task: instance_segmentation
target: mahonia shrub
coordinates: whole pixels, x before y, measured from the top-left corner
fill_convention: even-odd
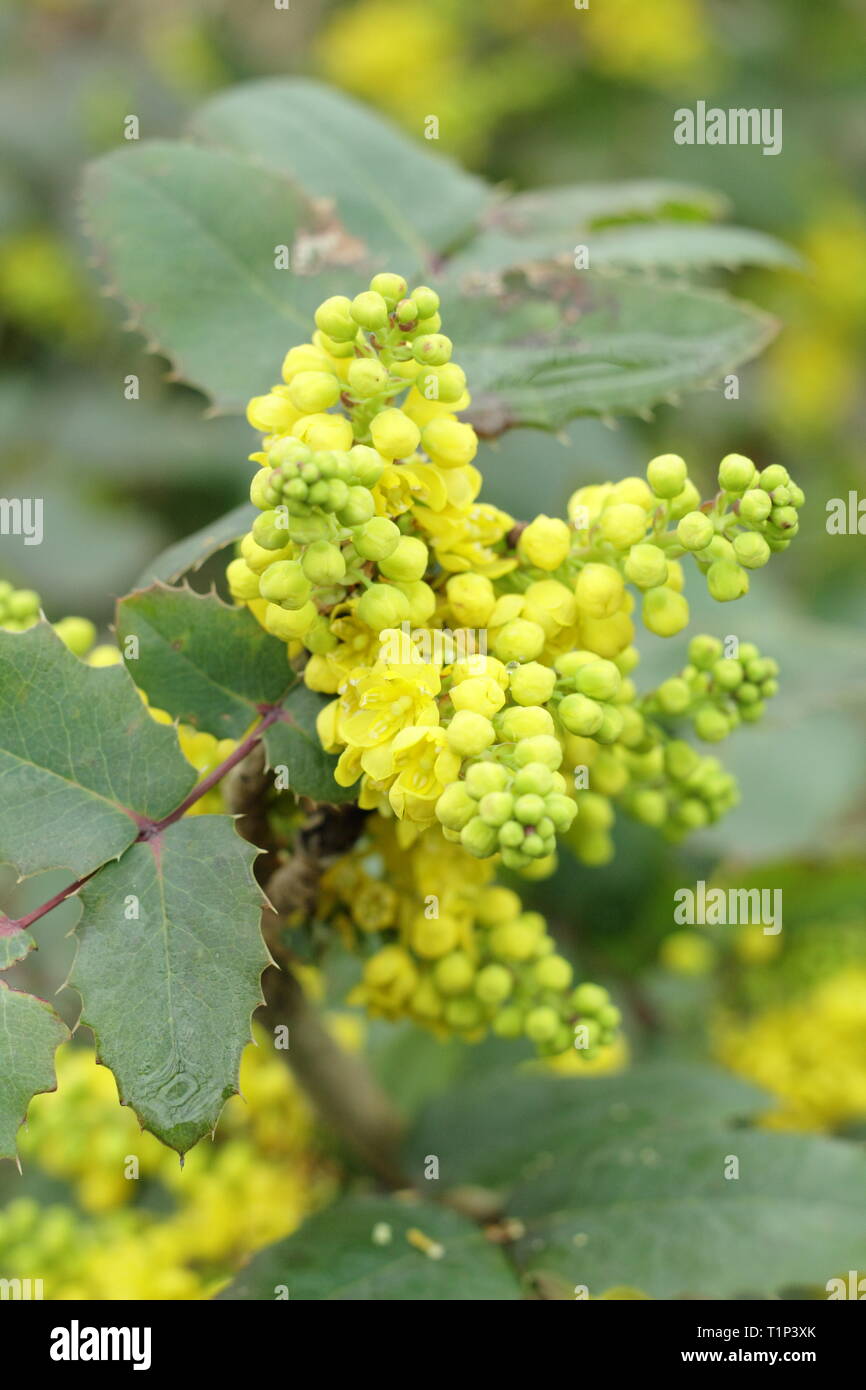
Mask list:
[[[621,1016],[604,989],[590,982],[577,983],[538,913],[523,911],[517,893],[493,883],[497,866],[534,879],[553,872],[560,838],[588,865],[607,863],[614,851],[610,830],[619,809],[674,841],[717,820],[737,802],[736,782],[717,757],[701,753],[682,733],[719,743],[742,722],[755,723],[777,688],[778,664],[747,642],[731,658],[713,635],[692,637],[686,665],[648,693],[637,692],[635,620],[660,637],[673,637],[689,625],[685,562],[697,568],[714,600],[731,602],[748,592],[751,575],[794,538],[804,494],[779,464],[760,470],[741,454],[722,459],[715,493],[704,500],[682,457],[664,454],[649,461],[645,475],[577,489],[566,516],[518,521],[480,497],[477,433],[459,418],[472,397],[443,328],[438,294],[382,272],[356,297],[332,296],[317,308],[311,340],[286,352],[281,382],[248,403],[248,422],[263,435],[249,494],[259,513],[226,571],[230,592],[279,640],[310,690],[332,697],[316,720],[322,746],[339,756],[334,776],[369,814],[360,844],[324,877],[319,915],[350,921],[352,946],[366,956],[362,981],[352,996],[371,1012],[476,1039],[489,1028],[504,1037],[527,1036],[548,1056],[576,1046],[589,1058],[615,1034]]]

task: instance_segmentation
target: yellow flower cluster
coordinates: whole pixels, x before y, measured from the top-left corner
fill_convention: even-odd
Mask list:
[[[558,953],[540,913],[523,910],[518,894],[495,883],[492,863],[469,858],[434,825],[407,841],[404,827],[394,820],[374,815],[360,844],[326,871],[321,881],[317,916],[337,928],[347,946],[366,957],[360,981],[348,996],[348,1003],[362,1005],[371,1015],[393,1019],[407,1017],[443,1037],[455,1034],[472,1043],[484,1037],[489,1029],[502,1038],[530,1037],[543,1057],[573,1055],[582,1063],[614,1054],[611,1044],[621,1017],[604,989],[587,982],[574,987],[572,965]]]
[[[680,456],[659,455],[641,476],[582,488],[569,499],[568,519],[540,515],[524,526],[479,498],[478,437],[459,415],[470,403],[464,372],[453,362],[435,291],[383,272],[354,300],[336,295],[319,306],[312,340],[287,352],[280,384],[249,404],[249,421],[265,434],[250,494],[260,513],[227,571],[230,589],[287,648],[311,689],[336,697],[321,712],[318,728],[324,748],[339,755],[335,779],[345,788],[358,784],[359,805],[424,830],[435,824],[473,857],[498,856],[507,868],[536,875],[553,870],[556,838],[572,830],[572,845],[587,863],[603,863],[612,851],[613,797],[634,816],[677,838],[716,819],[736,801],[736,786],[718,762],[669,737],[668,720],[689,717],[699,737],[717,742],[743,719],[753,722],[776,687],[775,668],[751,648],[741,663],[723,660],[720,644],[702,637],[684,672],[641,700],[629,675],[639,659],[632,644],[637,592],[645,628],[663,638],[680,633],[690,618],[680,557],[691,555],[715,599],[728,602],[749,590],[749,574],[796,535],[803,494],[778,464],[761,471],[739,454],[721,460],[716,498],[704,504]]]
[[[737,1073],[766,1088],[777,1097],[777,1105],[763,1120],[771,1128],[819,1131],[862,1122],[866,1114],[866,968],[850,964],[796,998],[770,1007],[747,1020],[728,1013],[717,1019],[714,1044],[717,1058]]]
[[[307,1213],[332,1197],[337,1177],[317,1151],[311,1114],[285,1066],[264,1038],[243,1053],[239,1095],[228,1100],[214,1142],[199,1144],[180,1166],[177,1156],[139,1128],[132,1112],[117,1105],[116,1086],[108,1069],[96,1065],[92,1049],[66,1044],[57,1053],[58,1091],[35,1097],[19,1142],[25,1182],[35,1168],[45,1178],[69,1184],[72,1201],[40,1203],[30,1196],[12,1199],[0,1215],[0,1269],[43,1278],[46,1299],[137,1299],[182,1300],[211,1298],[249,1254],[294,1230]]]

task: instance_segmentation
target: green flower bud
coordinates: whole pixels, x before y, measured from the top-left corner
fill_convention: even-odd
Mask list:
[[[751,682],[745,681],[737,689],[735,695],[736,699],[742,704],[750,704],[759,699],[761,692],[756,684]]]
[[[501,847],[514,849],[522,845],[525,837],[524,826],[516,820],[510,820],[500,828],[498,838]]]
[[[679,543],[686,549],[692,552],[700,551],[709,545],[715,534],[715,528],[711,519],[706,513],[699,511],[692,511],[682,518],[677,525],[676,533]]]
[[[446,730],[446,738],[450,749],[462,758],[475,757],[481,753],[495,741],[495,733],[494,726],[488,718],[471,710],[463,709],[456,712]]]
[[[681,493],[687,481],[687,467],[685,461],[679,456],[672,454],[664,454],[651,460],[646,469],[648,483],[656,496],[667,499],[672,499]]]
[[[695,731],[698,737],[707,742],[718,742],[727,737],[731,730],[730,720],[719,710],[713,705],[705,705],[696,711],[693,720]]]
[[[563,751],[559,740],[552,735],[540,734],[521,739],[515,746],[514,753],[515,761],[522,767],[535,762],[541,762],[554,771],[559,768],[563,758]]]
[[[556,680],[556,673],[548,667],[537,662],[531,661],[519,666],[510,673],[509,687],[512,698],[520,705],[528,706],[544,704],[552,696]]]
[[[747,593],[749,588],[748,572],[738,564],[728,560],[718,560],[713,563],[707,573],[707,582],[710,595],[717,601],[724,602],[735,600]]]
[[[453,349],[452,341],[446,336],[439,334],[432,334],[414,338],[412,350],[414,359],[423,366],[442,366],[450,361]]]
[[[643,540],[648,524],[648,514],[642,506],[629,502],[622,502],[607,506],[600,516],[599,526],[603,538],[619,550],[627,550]]]
[[[382,393],[388,384],[389,378],[388,370],[378,359],[368,358],[359,358],[351,363],[348,370],[348,385],[353,395],[363,399],[371,398]]]
[[[602,706],[603,714],[602,721],[594,736],[597,741],[604,744],[612,743],[617,741],[622,731],[624,722],[624,716],[618,707],[612,704],[605,704]]]
[[[68,649],[76,655],[83,658],[95,643],[97,634],[95,626],[88,618],[70,616],[59,620],[53,626],[54,631]]]
[[[668,814],[668,806],[667,799],[663,792],[651,789],[640,789],[629,798],[628,809],[633,818],[644,824],[654,828],[659,828],[664,825]]]
[[[387,306],[392,310],[397,302],[405,296],[407,291],[407,282],[399,275],[385,272],[375,275],[370,283],[370,290],[380,295],[385,301]]]
[[[737,535],[733,542],[734,553],[737,561],[748,569],[760,568],[768,562],[771,553],[769,545],[763,536],[757,532],[744,532]]]
[[[757,473],[754,463],[743,455],[735,454],[729,454],[721,461],[718,472],[718,480],[720,489],[732,493],[743,493],[748,489],[752,487],[756,479]]]
[[[726,691],[733,691],[742,683],[744,676],[743,666],[739,660],[730,658],[723,658],[714,663],[711,669],[712,678],[716,685]]]
[[[347,342],[355,338],[357,331],[357,325],[351,314],[351,302],[346,296],[334,296],[325,300],[315,312],[315,321],[318,328],[337,342]]]
[[[403,535],[392,552],[379,562],[379,569],[386,577],[403,582],[417,581],[423,577],[429,562],[429,552],[427,546],[420,538]]]
[[[486,858],[496,852],[498,845],[497,829],[488,823],[480,816],[475,816],[464,826],[460,833],[460,841],[464,849],[475,857]]]
[[[366,330],[371,331],[384,327],[388,321],[388,306],[382,294],[374,290],[370,290],[357,295],[351,303],[350,310],[352,318],[357,325]]]
[[[569,829],[578,813],[578,806],[574,799],[561,793],[554,792],[547,796],[545,802],[545,809],[548,817],[553,823],[555,830],[559,833],[564,833]]]
[[[622,679],[619,671],[612,661],[600,659],[581,666],[575,674],[574,683],[577,691],[595,701],[608,701],[614,699],[620,690]]]
[[[501,1010],[493,1020],[491,1026],[494,1033],[500,1037],[513,1040],[523,1036],[524,1030],[524,1012],[521,1007],[514,1005]]]
[[[514,799],[510,793],[502,791],[488,792],[479,802],[478,811],[483,821],[488,825],[498,829],[508,820],[512,818]]]
[[[533,825],[544,816],[545,808],[543,797],[528,793],[518,797],[514,805],[514,814],[516,819],[525,825]]]
[[[361,525],[371,519],[375,512],[375,501],[369,489],[360,485],[356,485],[349,488],[345,505],[339,509],[337,515],[340,522],[347,527],[353,527]]]
[[[490,1005],[497,1005],[505,1001],[512,992],[514,982],[510,971],[503,965],[492,963],[479,970],[474,982],[474,990],[478,998],[484,1003]]]
[[[757,526],[767,520],[772,509],[772,503],[766,492],[756,488],[746,492],[740,500],[738,510],[738,515],[741,521],[750,526]]]
[[[461,951],[455,951],[435,962],[432,973],[437,988],[443,995],[452,996],[462,994],[472,987],[475,977],[475,967],[467,954]]]
[[[387,628],[394,628],[409,617],[409,603],[405,595],[393,585],[381,584],[373,584],[363,594],[358,602],[356,612],[361,621],[377,632]]]
[[[532,794],[545,798],[554,788],[554,774],[546,764],[541,762],[528,762],[515,775],[513,783],[513,791],[517,794]]]
[[[467,791],[473,798],[480,799],[490,793],[503,791],[508,784],[509,778],[508,772],[501,764],[485,761],[471,763],[467,768],[465,775],[465,783]]]
[[[379,482],[385,467],[385,462],[375,449],[365,445],[354,445],[346,456],[347,462],[351,470],[351,481],[371,489]]]
[[[759,487],[766,492],[771,492],[776,488],[787,485],[790,481],[789,472],[781,465],[770,465],[761,471],[758,478]]]
[[[272,603],[294,610],[300,609],[308,600],[311,589],[311,585],[300,564],[293,560],[282,560],[270,565],[259,578],[259,590],[261,597]]]
[[[763,700],[759,699],[743,706],[740,712],[744,722],[758,722],[762,717],[765,711],[765,705]]]
[[[683,678],[673,677],[663,682],[656,691],[656,697],[660,710],[666,715],[675,715],[683,713],[688,707],[691,702],[691,690],[687,682]]]
[[[642,605],[642,615],[644,624],[648,630],[662,637],[673,636],[687,626],[689,618],[688,604],[683,595],[666,586],[645,590]]]
[[[570,1002],[573,1009],[578,1015],[597,1016],[600,1011],[610,1005],[611,1001],[607,990],[600,986],[592,983],[587,982],[580,985],[573,991]]]
[[[346,569],[345,558],[338,547],[326,541],[317,541],[306,548],[301,559],[301,566],[306,577],[314,584],[320,586],[328,586],[339,583],[345,577]]]
[[[664,750],[664,766],[669,776],[675,781],[684,782],[694,774],[700,763],[700,756],[691,745],[682,740],[671,740]]]
[[[262,512],[254,521],[251,530],[255,542],[264,549],[273,550],[279,550],[285,547],[289,539],[288,513],[287,508],[283,507]]]
[[[689,644],[688,651],[689,661],[700,670],[707,670],[722,656],[723,650],[722,642],[713,636],[702,634],[692,638]]]
[[[478,812],[477,804],[463,783],[459,781],[448,785],[437,800],[435,811],[438,821],[444,826],[454,831],[461,831]]]
[[[530,1010],[524,1024],[526,1036],[538,1044],[549,1042],[559,1030],[560,1018],[556,1010],[549,1006],[543,1005]]]
[[[539,989],[563,992],[571,985],[573,977],[573,968],[568,960],[557,954],[552,954],[537,963],[533,969],[534,982]]]
[[[557,713],[561,722],[568,732],[586,737],[592,737],[602,725],[604,718],[604,710],[599,702],[576,693],[568,695],[560,702]]]
[[[460,367],[452,362],[439,367],[428,367],[419,372],[415,382],[417,391],[428,400],[451,404],[460,399],[466,389],[466,379],[465,374]]]
[[[625,560],[624,573],[627,580],[640,588],[648,588],[662,584],[666,581],[668,573],[668,564],[664,553],[659,547],[649,543],[639,543],[632,546]]]
[[[339,399],[341,391],[339,379],[331,373],[323,371],[303,371],[294,376],[288,388],[289,397],[293,405],[305,414],[312,414],[326,411]]]
[[[400,530],[394,522],[388,518],[375,516],[354,531],[353,542],[359,556],[367,560],[380,561],[385,559],[394,552],[401,538]]]
[[[262,511],[271,509],[277,505],[281,498],[279,487],[282,481],[281,475],[268,466],[257,471],[251,482],[250,489],[250,501]]]
[[[716,534],[705,548],[699,553],[698,557],[701,561],[708,562],[719,560],[731,562],[735,561],[735,554],[732,544],[722,535]]]
[[[676,495],[669,503],[671,520],[677,521],[690,512],[695,510],[699,507],[701,500],[700,492],[693,482],[689,478],[681,492]]]
[[[781,531],[785,531],[797,528],[799,519],[795,508],[791,506],[784,506],[780,507],[773,507],[770,516],[773,525]]]
[[[417,305],[413,299],[409,297],[399,300],[394,310],[398,326],[403,329],[412,328],[417,324],[419,317]]]
[[[422,319],[430,318],[438,312],[440,305],[440,299],[438,294],[427,286],[421,286],[412,290],[411,296]]]

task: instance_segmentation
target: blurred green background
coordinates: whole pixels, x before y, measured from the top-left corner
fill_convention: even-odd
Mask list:
[[[575,421],[561,439],[520,430],[487,450],[485,496],[518,515],[559,510],[577,485],[641,472],[655,452],[680,452],[707,488],[720,458],[731,450],[785,465],[808,494],[799,537],[732,613],[691,594],[695,629],[737,634],[781,660],[782,689],[760,730],[743,730],[723,754],[743,783],[743,804],[723,825],[675,853],[639,827],[618,828],[618,855],[611,867],[590,870],[565,859],[557,876],[532,892],[593,978],[604,977],[626,1005],[631,1051],[710,1053],[775,1090],[780,1106],[771,1123],[861,1133],[866,1120],[866,876],[863,861],[866,753],[866,569],[863,536],[827,536],[824,505],[864,484],[862,374],[866,349],[866,105],[863,100],[866,15],[856,0],[592,0],[584,11],[563,0],[359,0],[345,4],[294,0],[287,10],[241,0],[4,0],[0,8],[0,495],[44,497],[47,540],[39,547],[0,537],[0,576],[39,590],[50,618],[78,611],[107,628],[114,605],[155,553],[244,500],[252,433],[241,419],[206,417],[204,398],[165,379],[166,365],[123,328],[124,312],[106,296],[77,215],[76,191],[84,161],[121,143],[124,117],[138,115],[142,139],[175,135],[203,96],[268,73],[315,75],[372,104],[422,142],[427,116],[439,117],[438,151],[511,188],[647,177],[696,183],[723,193],[737,223],[773,232],[803,253],[805,271],[740,272],[731,288],[777,315],[783,329],[764,357],[740,370],[738,400],[714,388],[657,410],[651,420]],[[785,885],[786,927],[780,940],[751,932],[672,932],[672,886],[715,874],[738,884]],[[778,158],[751,147],[683,147],[673,142],[673,112],[700,99],[717,106],[782,108],[784,143]],[[34,987],[62,981],[68,950],[57,913]],[[641,674],[674,670],[681,649],[649,638]],[[124,377],[141,376],[140,400],[124,401]]]

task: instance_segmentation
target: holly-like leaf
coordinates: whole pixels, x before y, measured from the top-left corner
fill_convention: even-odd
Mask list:
[[[82,1021],[94,1031],[99,1060],[109,1066],[116,1077],[122,1102],[132,1106],[145,1128],[181,1154],[214,1128],[225,1100],[236,1091],[241,1051],[250,1038],[251,1014],[261,1001],[259,978],[268,961],[259,926],[262,897],[251,871],[257,851],[239,837],[229,817],[203,816],[178,821],[149,841],[137,843],[82,889],[82,921],[78,928],[79,948],[70,980],[82,997]]]
[[[16,1136],[33,1095],[53,1090],[56,1086],[54,1057],[57,1047],[70,1036],[67,1027],[46,1002],[33,996],[15,991],[0,979],[0,1158],[14,1158],[16,1153]]]
[[[776,327],[770,316],[718,293],[612,273],[572,272],[554,271],[531,284],[518,276],[501,292],[460,293],[448,301],[448,333],[460,346],[460,360],[467,373],[473,398],[468,414],[482,434],[497,434],[513,426],[528,425],[555,430],[580,414],[640,413],[682,391],[708,385],[756,353],[771,339]]]
[[[29,931],[17,928],[7,920],[4,922],[0,917],[0,972],[4,971],[20,961],[32,950],[37,946],[35,940]]]
[[[311,196],[336,200],[337,213],[343,225],[368,248],[377,268],[391,269],[408,276],[424,268],[467,235],[491,196],[488,186],[419,142],[412,141],[364,104],[312,80],[295,78],[263,80],[239,86],[208,101],[193,118],[192,133],[202,140],[254,158],[268,168],[288,175]]]
[[[214,594],[201,595],[189,590],[158,585],[120,600],[117,612],[117,632],[122,649],[133,636],[137,641],[137,655],[128,667],[152,704],[184,722],[221,738],[240,738],[259,717],[262,705],[278,705],[299,680],[287,663],[286,646],[264,630],[247,608],[227,605]]]
[[[632,1133],[651,1134],[664,1125],[675,1129],[685,1122],[720,1126],[755,1115],[767,1106],[763,1092],[723,1072],[708,1072],[695,1066],[667,1063],[647,1064],[612,1078],[568,1078],[540,1075],[518,1077],[507,1071],[454,1089],[434,1100],[421,1116],[409,1146],[408,1176],[422,1171],[425,1154],[437,1153],[443,1182],[450,1184],[476,1183],[495,1188],[508,1188],[533,1170],[543,1152],[547,1160],[581,1151],[598,1126],[623,1124]]]
[[[279,718],[264,731],[264,744],[270,767],[286,770],[285,782],[296,795],[333,803],[354,799],[355,791],[338,786],[332,775],[338,759],[324,751],[316,730],[316,719],[326,700],[306,687],[287,664],[285,644],[267,634],[246,608],[228,606],[217,597],[158,586],[120,601],[118,608],[118,633],[122,644],[133,635],[139,640],[138,657],[128,665],[153,705],[166,710],[175,718],[221,737],[240,738],[266,709],[279,707]]]
[[[156,582],[175,584],[187,574],[196,572],[210,557],[240,538],[250,529],[252,522],[259,513],[252,503],[244,503],[218,519],[167,548],[146,566],[132,588],[137,589],[145,588]]]
[[[549,261],[573,267],[577,237],[586,248],[591,269],[702,270],[717,268],[734,269],[746,265],[795,268],[802,267],[802,260],[792,249],[766,233],[747,228],[684,221],[680,222],[638,222],[565,232],[540,224],[527,236],[517,237],[493,228],[469,244],[449,266],[449,276],[498,273]]]
[[[333,774],[338,758],[323,751],[316,729],[316,718],[327,700],[300,683],[281,704],[285,716],[264,732],[264,742],[269,765],[273,769],[285,767],[288,785],[295,794],[317,801],[335,803],[356,800],[358,787],[345,788],[336,783]]]
[[[478,1227],[456,1213],[427,1202],[409,1203],[386,1197],[348,1197],[310,1219],[297,1234],[260,1252],[217,1298],[224,1301],[289,1299],[293,1301],[510,1301],[520,1299],[519,1287],[500,1248],[487,1241]],[[419,1233],[433,1247],[432,1256],[409,1242],[409,1232]]]
[[[232,154],[179,143],[153,142],[107,154],[89,167],[84,184],[84,209],[89,228],[101,252],[112,285],[131,309],[133,321],[173,363],[177,375],[208,393],[219,406],[231,410],[244,409],[249,398],[268,389],[288,348],[310,336],[312,313],[323,298],[344,289],[345,276],[304,275],[279,267],[278,247],[288,247],[291,267],[295,243],[322,230],[322,219],[304,195],[277,171],[259,168]]]
[[[160,820],[176,808],[195,784],[195,772],[181,755],[175,730],[156,724],[149,716],[130,677],[122,667],[92,669],[72,654],[44,621],[21,634],[0,630],[0,860],[14,865],[23,877],[48,868],[65,868],[79,878],[120,854],[136,837],[142,822]]]
[[[411,1144],[410,1164],[418,1165],[425,1151],[437,1153],[444,1183],[476,1182],[503,1189],[507,1214],[520,1220],[525,1231],[512,1253],[530,1288],[542,1288],[546,1297],[573,1299],[575,1286],[586,1286],[592,1298],[619,1284],[635,1287],[653,1299],[769,1297],[796,1286],[822,1286],[840,1270],[861,1267],[866,1256],[866,1235],[858,1218],[866,1176],[866,1155],[853,1144],[742,1127],[764,1105],[758,1093],[725,1075],[696,1067],[660,1063],[640,1066],[619,1077],[576,1080],[538,1077],[518,1082],[498,1078],[433,1101]]]
[[[665,180],[640,179],[614,182],[551,186],[515,194],[496,204],[483,219],[483,231],[495,230],[517,239],[533,236],[543,227],[546,234],[559,237],[566,246],[577,231],[630,222],[644,223],[657,220],[691,222],[720,218],[727,211],[727,200],[717,192],[692,185]]]

